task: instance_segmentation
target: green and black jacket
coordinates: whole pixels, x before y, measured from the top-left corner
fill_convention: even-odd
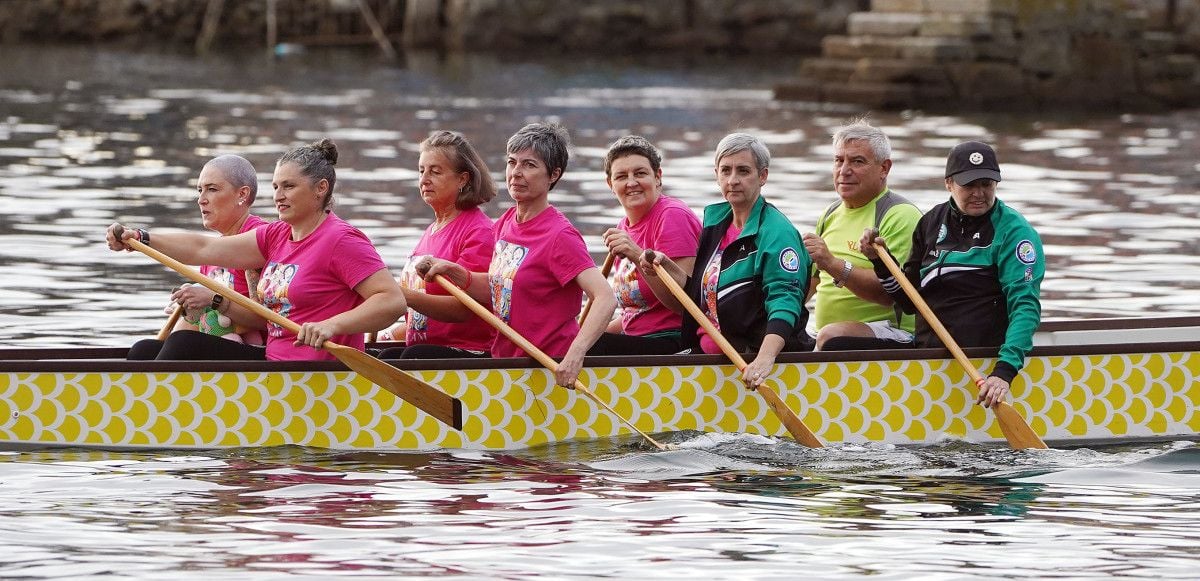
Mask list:
[[[1010,382],[1023,366],[1025,356],[1032,347],[1032,337],[1040,321],[1040,285],[1044,277],[1045,263],[1040,237],[1024,217],[997,199],[992,209],[982,216],[972,217],[962,214],[952,200],[935,207],[923,216],[914,232],[910,257],[903,267],[904,272],[955,340],[963,347],[1000,346],[999,359],[991,374]],[[877,259],[872,262],[876,273],[888,293],[905,312],[913,313],[916,309],[881,261]],[[941,343],[925,320],[918,316],[914,341],[918,347],[942,347]]]
[[[808,313],[804,306],[811,260],[801,241],[799,233],[784,214],[760,196],[753,207],[740,236],[727,247],[722,256],[718,285],[717,318],[721,332],[739,352],[756,352],[766,334],[777,334],[785,339],[785,351],[812,349],[806,330]],[[701,295],[701,281],[703,273],[733,220],[731,205],[724,202],[705,207],[694,271],[685,286],[688,295],[706,311],[706,302]],[[684,344],[699,353],[698,324],[690,317],[684,317],[682,333]]]

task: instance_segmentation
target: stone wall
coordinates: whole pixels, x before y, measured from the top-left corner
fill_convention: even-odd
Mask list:
[[[822,41],[822,56],[806,60],[797,80],[779,85],[777,95],[786,98],[857,103],[876,108],[994,108],[1023,109],[1033,106],[1078,108],[1184,106],[1200,103],[1200,62],[1181,39],[1184,21],[1166,18],[1165,2],[1136,2],[1133,9],[1122,0],[873,0],[870,10],[850,14],[846,34],[828,36]],[[1192,11],[1198,2],[1175,2],[1176,16],[1184,4]]]
[[[460,50],[589,51],[633,53],[642,50],[782,52],[816,54],[823,36],[844,30],[847,15],[868,8],[868,0],[368,0],[389,39],[408,47]],[[186,46],[197,41],[210,0],[0,0],[0,42],[95,41],[135,43],[176,43]],[[359,12],[356,0],[277,0],[280,43],[373,42]],[[213,44],[263,44],[266,26],[266,0],[221,0],[220,23]]]

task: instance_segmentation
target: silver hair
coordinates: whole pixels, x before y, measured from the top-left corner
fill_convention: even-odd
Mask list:
[[[732,133],[722,138],[717,147],[714,161],[715,165],[719,165],[722,158],[748,150],[752,153],[757,171],[761,172],[769,167],[770,161],[770,152],[764,143],[757,137],[744,133]]]
[[[248,203],[252,205],[256,197],[258,186],[257,173],[249,161],[238,155],[227,154],[213,158],[205,164],[204,168],[212,168],[220,171],[236,190],[245,186],[249,187]]]
[[[530,149],[547,167],[548,174],[553,175],[555,169],[560,170],[559,178],[550,184],[551,191],[554,187],[567,167],[569,159],[570,138],[567,130],[557,123],[532,123],[523,127],[510,137],[507,143],[506,151],[509,155]]]
[[[878,163],[891,159],[891,149],[889,140],[882,130],[869,124],[865,119],[858,119],[837,129],[833,135],[832,140],[835,149],[850,141],[863,141],[868,144]]]

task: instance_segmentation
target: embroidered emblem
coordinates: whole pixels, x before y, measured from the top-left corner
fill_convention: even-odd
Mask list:
[[[936,243],[940,244],[945,240],[948,235],[948,230],[945,224],[942,224],[939,228],[939,230],[937,238]]]
[[[1022,263],[1029,264],[1035,263],[1037,259],[1037,255],[1034,246],[1030,240],[1023,240],[1016,245],[1016,256]]]
[[[968,159],[971,164],[976,165],[980,165],[983,161],[983,155],[979,152],[974,152],[970,154]]]
[[[779,260],[780,260],[780,265],[785,271],[792,272],[797,272],[799,268],[799,259],[797,251],[789,246],[781,252]]]
[[[1028,282],[1032,282],[1033,276],[1033,271],[1032,267],[1026,267],[1024,274],[1024,281],[1028,283]]]

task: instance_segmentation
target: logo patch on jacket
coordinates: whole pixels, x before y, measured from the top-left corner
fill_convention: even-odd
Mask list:
[[[1027,240],[1023,240],[1016,245],[1016,256],[1022,263],[1029,264],[1035,263],[1037,259],[1036,251],[1031,241]]]
[[[946,238],[948,234],[948,230],[945,224],[940,225],[938,235],[935,243],[939,243],[943,242]]]
[[[780,261],[780,265],[785,271],[794,273],[798,271],[799,265],[799,258],[796,250],[790,247],[788,247],[781,252],[779,260]]]

